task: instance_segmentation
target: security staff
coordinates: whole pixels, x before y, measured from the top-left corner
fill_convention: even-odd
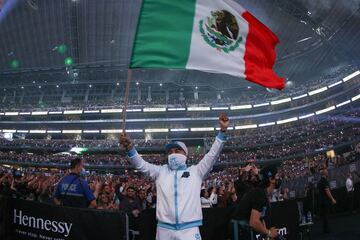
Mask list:
[[[143,160],[136,150],[133,146],[128,136],[122,134],[120,141],[123,147],[127,150],[130,161],[135,168],[155,180],[157,192],[156,215],[158,222],[156,240],[188,240],[192,239],[197,240],[201,239],[199,228],[202,224],[202,213],[200,197],[201,185],[204,178],[210,171],[218,158],[226,140],[225,133],[229,124],[229,120],[227,116],[223,114],[219,116],[220,131],[210,150],[198,164],[193,166],[187,167],[186,162],[188,151],[186,145],[182,142],[178,141],[168,144],[165,148],[168,155],[168,164],[160,166],[151,164]]]
[[[324,167],[320,170],[321,176],[321,178],[317,185],[319,192],[319,199],[320,213],[323,219],[323,229],[324,233],[329,233],[329,231],[328,216],[330,211],[331,205],[335,205],[336,201],[332,194],[330,190],[330,187],[328,179],[328,171],[326,167]]]
[[[86,180],[85,180],[80,176],[85,173],[83,160],[80,158],[76,158],[71,161],[71,173],[63,178],[56,187],[54,194],[54,200],[55,204],[60,205],[74,207],[81,207],[85,208],[87,207],[92,208],[96,208],[96,199],[94,195],[90,189]],[[95,192],[96,196],[98,194]]]

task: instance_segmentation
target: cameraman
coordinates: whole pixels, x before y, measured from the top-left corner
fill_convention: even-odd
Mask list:
[[[269,198],[274,189],[279,188],[279,182],[276,181],[277,176],[277,172],[276,168],[266,167],[260,173],[262,179],[259,187],[253,188],[242,197],[236,209],[234,218],[239,221],[239,225],[241,226],[240,235],[240,239],[249,240],[256,239],[252,230],[260,234],[264,235],[268,239],[273,239],[278,237],[277,229],[273,227],[269,229],[267,228],[264,220],[267,214],[267,210],[270,206]]]
[[[79,158],[76,158],[71,161],[71,173],[63,178],[58,184],[55,189],[54,196],[54,201],[56,205],[70,206],[71,207],[96,208],[96,200],[95,196],[98,197],[99,188],[97,187],[94,194],[93,194],[88,185],[87,181],[80,176],[85,174],[83,159]]]

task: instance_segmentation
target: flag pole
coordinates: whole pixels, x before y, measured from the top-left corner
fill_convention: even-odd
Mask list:
[[[127,75],[126,89],[125,90],[125,95],[124,104],[122,112],[122,133],[124,133],[125,135],[126,124],[127,110],[129,94],[131,79],[132,81],[132,71],[129,67]]]

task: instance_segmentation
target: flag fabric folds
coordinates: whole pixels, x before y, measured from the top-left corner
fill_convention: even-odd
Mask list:
[[[285,83],[284,79],[277,76],[273,69],[276,58],[275,46],[280,42],[274,33],[236,2],[232,0],[184,0],[180,1],[158,0],[143,0],[131,58],[130,68],[152,68],[189,69],[217,73],[221,73],[243,78],[268,88],[284,89]]]

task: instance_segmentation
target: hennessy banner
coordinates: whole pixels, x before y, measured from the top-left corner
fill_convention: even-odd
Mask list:
[[[108,212],[86,209],[82,209],[62,207],[16,199],[0,197],[0,239],[5,240],[23,240],[34,239],[57,240],[95,240],[102,239],[100,240],[114,239],[119,240],[126,239],[126,219],[125,215],[119,212]]]

